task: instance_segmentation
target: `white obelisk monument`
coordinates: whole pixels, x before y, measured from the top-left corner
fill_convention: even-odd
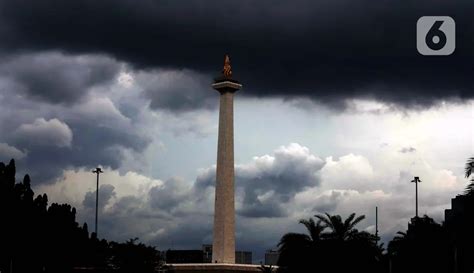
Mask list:
[[[240,83],[232,78],[232,74],[229,56],[225,55],[224,66],[221,77],[217,78],[211,86],[220,93],[220,102],[217,157],[216,180],[214,223],[213,238],[212,259],[213,263],[235,263],[235,214],[234,191],[234,151],[233,118],[233,99],[234,93],[242,87]]]

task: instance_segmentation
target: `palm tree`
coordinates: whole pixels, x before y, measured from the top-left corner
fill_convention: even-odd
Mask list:
[[[283,236],[280,241],[278,245],[280,248],[280,252],[284,251],[295,246],[309,247],[321,239],[321,235],[325,227],[321,225],[321,221],[316,222],[311,218],[307,219],[302,219],[298,222],[305,226],[308,231],[309,235],[297,233],[288,233]]]
[[[392,241],[389,242],[388,248],[388,252],[393,255],[397,255],[402,249],[403,251],[402,247],[406,244],[407,240],[407,234],[406,232],[398,231],[396,236],[394,237]]]
[[[299,220],[307,229],[307,234],[295,233],[288,233],[281,238],[279,245],[280,256],[278,261],[279,273],[296,272],[300,273],[313,272],[340,272],[361,271],[369,273],[376,272],[381,272],[381,267],[382,247],[376,246],[376,236],[364,231],[359,231],[354,227],[363,220],[366,216],[360,216],[356,217],[355,213],[351,214],[348,218],[344,220],[338,215],[333,215],[327,214],[315,215],[316,219],[311,218]],[[327,227],[329,232],[324,232]]]
[[[321,221],[319,221],[316,223],[313,218],[308,218],[310,219],[302,219],[298,222],[304,225],[308,231],[310,238],[312,242],[316,242],[320,240],[321,240],[321,235],[323,231],[325,228],[322,224],[321,226]]]
[[[355,219],[355,213],[352,213],[344,222],[340,215],[331,215],[327,213],[323,214],[314,215],[323,223],[323,228],[329,228],[332,232],[323,234],[323,236],[344,241],[349,239],[359,232],[355,227],[358,223],[365,219],[364,215],[359,216]]]
[[[281,238],[279,243],[278,245],[280,254],[286,252],[286,251],[290,252],[295,249],[301,249],[306,248],[310,246],[312,242],[309,236],[305,234],[295,233],[287,233]]]
[[[395,241],[399,241],[406,240],[407,234],[406,232],[399,231],[395,234],[397,234],[394,238],[393,240]]]
[[[474,157],[470,157],[472,158],[469,158],[466,164],[465,171],[465,177],[468,178],[469,178],[474,171]],[[471,180],[471,182],[466,188],[465,193],[468,195],[474,195],[474,176]]]
[[[304,261],[303,255],[298,255],[305,252],[306,256],[310,254],[316,245],[321,239],[321,235],[326,226],[322,226],[320,221],[316,222],[311,218],[308,219],[302,219],[298,222],[305,226],[309,234],[293,233],[288,233],[283,236],[278,244],[280,256],[278,262],[279,265],[287,265],[296,261]]]

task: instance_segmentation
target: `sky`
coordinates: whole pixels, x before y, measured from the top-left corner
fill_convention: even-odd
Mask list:
[[[406,229],[408,221],[414,216],[414,185],[409,182],[417,175],[422,181],[419,186],[420,212],[441,221],[451,199],[463,191],[468,182],[463,175],[464,163],[474,152],[474,24],[470,12],[474,7],[472,1],[420,1],[416,2],[351,0],[285,1],[139,1],[118,0],[90,1],[30,0],[0,1],[0,161],[17,160],[18,179],[26,173],[30,173],[35,193],[48,193],[50,202],[68,202],[77,208],[79,222],[87,222],[92,229],[95,204],[95,177],[90,170],[101,165],[99,237],[121,241],[136,237],[160,249],[200,249],[201,244],[212,242],[213,204],[217,147],[218,93],[209,86],[222,69],[224,54],[230,54],[234,77],[244,85],[235,97],[236,241],[237,249],[254,251],[254,262],[262,259],[265,249],[275,248],[285,232],[304,232],[297,220],[325,212],[346,216],[353,212],[367,216],[358,229],[374,232],[375,206],[379,208],[379,230],[384,241],[391,239],[397,231]],[[416,23],[419,16],[440,15],[452,16],[456,23],[456,51],[450,56],[421,56],[416,49]]]

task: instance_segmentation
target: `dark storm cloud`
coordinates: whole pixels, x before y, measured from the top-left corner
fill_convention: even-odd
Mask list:
[[[16,92],[25,94],[29,97],[53,103],[72,103],[86,95],[89,88],[103,84],[110,83],[116,76],[120,68],[119,64],[110,59],[99,56],[82,56],[74,57],[68,56],[58,53],[50,52],[50,53],[14,55],[0,60],[0,75],[4,80],[9,81],[13,88]]]
[[[9,138],[9,142],[28,151],[28,156],[22,159],[22,164],[25,164],[35,183],[53,183],[55,178],[59,177],[64,169],[84,167],[89,168],[93,168],[100,165],[118,169],[121,165],[124,158],[124,150],[128,149],[132,151],[139,152],[143,151],[148,145],[150,140],[143,136],[117,128],[110,128],[98,125],[82,123],[79,121],[71,121],[68,124],[74,134],[71,147],[57,146],[47,143],[45,144],[43,139],[17,138],[13,135]]]
[[[281,202],[280,198],[278,197],[265,202],[258,200],[256,195],[251,192],[249,192],[245,195],[243,207],[238,213],[243,216],[248,217],[256,217],[254,218],[263,217],[283,217],[288,216],[288,212],[285,210],[284,206]],[[245,203],[246,200],[250,203]]]
[[[114,169],[122,167],[124,161],[140,153],[147,148],[151,140],[139,128],[139,117],[130,118],[123,115],[113,102],[107,96],[108,88],[84,85],[77,96],[70,102],[64,100],[60,103],[55,103],[45,99],[39,101],[35,98],[40,94],[48,96],[48,89],[40,89],[33,95],[23,93],[17,89],[15,84],[0,75],[0,103],[1,107],[0,122],[0,144],[0,157],[4,158],[8,156],[17,159],[21,170],[27,171],[31,176],[34,184],[51,183],[61,176],[64,169],[75,169],[83,167],[91,169],[100,165]],[[42,54],[41,60],[49,56],[52,60],[65,59],[59,62],[53,61],[48,67],[53,69],[53,64],[61,64],[68,63],[67,67],[54,67],[53,71],[70,70],[71,75],[74,66],[81,67],[78,72],[85,71],[94,71],[98,67],[102,66],[103,57],[93,58],[89,55],[73,57],[56,53]],[[90,82],[90,76],[77,76],[84,78],[84,82]],[[62,92],[66,93],[78,90],[69,90],[66,85]],[[62,78],[59,72],[54,75],[53,79]],[[40,71],[42,67],[33,65],[36,71]],[[133,104],[128,100],[129,106],[133,108]],[[90,95],[92,89],[95,96]],[[127,169],[134,169],[132,165]]]
[[[201,108],[212,109],[216,107],[216,93],[209,89],[209,78],[204,75],[196,73],[192,71],[181,70],[179,71],[149,71],[152,73],[140,73],[136,75],[135,80],[138,85],[142,87],[145,95],[150,101],[150,108],[157,110],[165,110],[177,112],[185,112]]]
[[[179,178],[171,178],[164,182],[163,186],[156,186],[150,189],[149,194],[149,200],[151,208],[160,208],[164,210],[164,211],[168,211],[176,207],[184,200],[188,197],[188,188],[183,180]]]
[[[241,95],[262,96],[305,97],[340,106],[346,98],[373,98],[403,106],[429,106],[440,100],[473,98],[472,68],[474,44],[474,22],[469,12],[474,9],[474,4],[471,0],[449,1],[424,0],[415,2],[330,0],[316,1],[215,1],[147,1],[115,0],[95,1],[89,0],[77,2],[53,0],[43,1],[26,0],[16,1],[0,1],[0,31],[3,54],[18,51],[34,51],[54,49],[71,52],[88,52],[109,54],[140,68],[186,68],[211,75],[219,70],[224,52],[231,53],[236,77],[243,81],[245,90]],[[427,15],[447,15],[455,18],[457,31],[456,52],[450,57],[423,57],[416,52],[415,29],[417,18]],[[185,105],[191,101],[182,97]],[[181,105],[173,101],[172,105]]]

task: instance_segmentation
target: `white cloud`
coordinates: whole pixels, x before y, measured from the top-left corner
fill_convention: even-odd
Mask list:
[[[347,111],[357,113],[372,113],[376,114],[385,113],[389,111],[393,108],[392,106],[385,103],[374,100],[358,99],[349,99],[351,100],[346,100],[347,107]]]
[[[130,119],[124,116],[117,108],[114,103],[110,98],[106,97],[99,97],[92,95],[83,103],[77,105],[72,108],[71,118],[80,117],[83,121],[88,122],[93,122],[101,126],[108,127],[121,127],[124,129],[129,127]]]
[[[70,147],[73,139],[73,135],[72,131],[67,124],[63,122],[56,118],[46,120],[43,118],[37,118],[33,123],[27,124],[23,124],[19,126],[15,133],[18,138],[27,143],[33,143],[48,146],[66,147]]]
[[[296,143],[292,143],[286,146],[281,146],[275,150],[272,155],[255,156],[249,163],[236,165],[235,170],[235,179],[237,195],[236,199],[237,201],[236,207],[239,214],[248,217],[283,217],[288,215],[286,206],[293,198],[296,193],[306,188],[320,185],[319,172],[324,165],[324,161],[310,152],[308,148]],[[213,186],[215,182],[215,166],[203,171],[198,175],[197,182],[197,186],[202,187],[206,187]]]
[[[128,88],[132,87],[134,84],[134,79],[133,74],[122,71],[119,75],[117,79],[117,82],[122,86]]]
[[[175,137],[180,137],[189,134],[202,138],[217,134],[217,120],[214,119],[214,114],[210,112],[205,110],[204,111],[200,111],[176,113],[166,112],[168,111],[155,112],[153,115],[156,117],[159,128],[162,131],[171,133]]]
[[[342,156],[336,161],[331,157],[326,158],[326,164],[322,170],[321,169],[322,178],[325,188],[336,189],[355,189],[360,190],[373,189],[378,186],[374,182],[375,176],[373,168],[369,162],[368,159],[360,155],[348,154],[349,155]]]
[[[0,80],[7,81],[13,85],[17,94],[21,94],[32,99],[53,103],[51,104],[62,103],[71,104],[80,100],[93,87],[110,84],[120,69],[120,64],[110,58],[98,55],[67,55],[59,52],[51,51],[50,52],[30,53],[9,56],[1,61],[0,68],[1,75]]]
[[[20,150],[13,146],[11,146],[6,143],[0,143],[0,160],[4,160],[17,159],[15,160],[21,159],[25,157],[27,153]]]

